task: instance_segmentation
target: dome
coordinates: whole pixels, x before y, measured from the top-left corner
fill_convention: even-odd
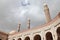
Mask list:
[[[14,30],[10,32],[9,33],[9,34],[13,34],[17,32]]]

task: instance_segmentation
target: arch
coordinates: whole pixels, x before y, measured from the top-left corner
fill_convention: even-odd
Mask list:
[[[57,34],[58,38],[56,39],[60,40],[60,27],[58,27],[57,30]]]
[[[30,40],[30,37],[26,37],[25,40]]]
[[[41,36],[39,35],[35,35],[34,38],[34,40],[41,40]]]
[[[46,40],[53,40],[52,33],[51,32],[47,32],[46,35]]]
[[[18,40],[23,40],[20,38],[18,38]]]

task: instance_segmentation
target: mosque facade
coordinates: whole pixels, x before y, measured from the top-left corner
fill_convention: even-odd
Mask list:
[[[45,2],[44,6],[44,10],[46,18],[46,23],[43,25],[36,27],[32,29],[30,29],[30,19],[28,19],[28,30],[27,30],[20,32],[20,25],[22,24],[19,24],[18,31],[19,32],[13,31],[12,30],[9,34],[2,32],[0,32],[0,40],[60,40],[60,11],[58,14],[54,19],[51,19],[49,9],[47,4]]]

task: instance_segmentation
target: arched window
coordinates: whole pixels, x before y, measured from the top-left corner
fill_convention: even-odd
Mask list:
[[[34,38],[34,40],[41,40],[41,36],[39,35],[35,35]]]
[[[26,37],[25,40],[30,40],[30,37]]]
[[[46,40],[53,40],[52,33],[51,32],[47,32],[46,35]]]
[[[18,40],[22,40],[20,37]]]
[[[60,40],[60,27],[58,27],[57,30],[58,39],[56,40]]]

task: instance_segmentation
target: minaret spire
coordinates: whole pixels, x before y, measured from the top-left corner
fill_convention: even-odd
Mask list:
[[[46,3],[45,1],[44,4],[44,10],[46,18],[46,22],[52,21],[51,20],[49,9],[47,4]]]
[[[30,18],[28,18],[28,23],[27,24],[29,30],[30,28]]]
[[[19,22],[18,28],[18,32],[20,32],[20,28],[21,24]]]

